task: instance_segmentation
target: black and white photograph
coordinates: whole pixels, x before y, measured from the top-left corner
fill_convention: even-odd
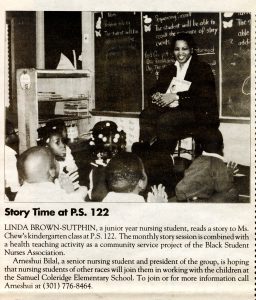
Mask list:
[[[242,12],[139,12],[110,11],[96,12],[62,11],[7,11],[6,15],[5,130],[5,192],[7,201],[30,202],[92,201],[101,202],[159,202],[250,203],[250,152],[251,62],[251,14]]]

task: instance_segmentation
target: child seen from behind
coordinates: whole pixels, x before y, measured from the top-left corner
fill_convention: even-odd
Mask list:
[[[210,202],[237,202],[238,198],[238,193],[234,185],[234,180],[233,175],[238,171],[234,163],[225,164],[223,156],[223,140],[221,132],[218,130],[209,130],[203,134],[206,138],[202,138],[202,147],[203,151],[202,155],[196,158],[185,172],[184,178],[176,185],[176,196],[178,201]]]
[[[15,198],[15,202],[64,202],[83,201],[87,193],[87,188],[81,188],[75,192],[72,182],[65,179],[60,179],[60,184],[61,186],[54,184],[54,180],[58,175],[59,167],[54,155],[50,148],[37,146],[29,149],[22,153],[18,160],[18,167],[19,175],[23,181],[23,184],[19,190]]]

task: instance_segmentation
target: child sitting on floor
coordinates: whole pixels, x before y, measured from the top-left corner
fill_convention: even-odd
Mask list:
[[[103,200],[103,202],[138,202],[145,202],[144,198],[139,194],[145,190],[147,186],[147,176],[145,172],[144,166],[141,159],[137,155],[133,153],[124,152],[118,154],[112,158],[106,167],[106,181],[109,192]],[[165,189],[162,185],[157,186],[159,187],[154,186],[151,188],[151,192],[148,193],[147,202],[168,202],[167,195]]]
[[[64,202],[83,201],[87,193],[87,189],[83,187],[76,191],[74,191],[73,183],[64,176],[63,181],[60,176],[60,183],[61,187],[53,183],[55,178],[58,177],[58,163],[55,159],[54,155],[50,149],[51,148],[36,146],[29,149],[22,153],[18,160],[18,167],[19,175],[23,181],[23,184],[19,190],[15,198],[15,202]]]
[[[126,136],[125,132],[112,121],[100,121],[94,125],[92,131],[92,135],[89,141],[90,146],[93,158],[93,162],[91,163],[92,169],[89,176],[90,178],[90,186],[87,199],[89,201],[102,201],[108,192],[106,185],[105,167],[106,167],[110,159],[118,153],[124,152],[126,147]]]
[[[204,133],[204,138],[202,140],[202,147],[203,151],[202,155],[195,159],[190,166],[185,172],[184,178],[176,185],[176,196],[178,201],[210,202],[236,202],[238,199],[238,193],[234,185],[233,175],[238,171],[235,164],[233,163],[226,165],[223,160],[223,140],[221,132],[218,130],[209,130]]]
[[[77,173],[78,168],[72,155],[70,148],[66,145],[67,139],[67,135],[64,133],[66,132],[65,127],[62,123],[56,122],[48,122],[46,126],[38,128],[38,135],[39,137],[37,143],[41,146],[45,146],[50,148],[54,154],[56,159],[59,163],[59,175],[67,174],[72,180],[74,184],[74,188],[77,189],[79,188],[79,181],[78,176],[79,178],[78,171]]]
[[[144,198],[138,194],[146,188],[147,184],[147,176],[145,172],[143,164],[140,158],[136,155],[132,153],[125,152],[118,154],[112,158],[106,168],[106,180],[109,192],[102,202],[145,202]]]

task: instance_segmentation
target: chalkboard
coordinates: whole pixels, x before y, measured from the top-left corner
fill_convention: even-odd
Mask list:
[[[95,96],[96,110],[105,111],[136,112],[141,111],[142,95],[141,37],[141,13],[137,12],[103,12],[95,14],[95,66]]]
[[[222,116],[235,117],[250,117],[250,58],[250,31],[251,17],[249,13],[223,13],[221,16],[221,24],[222,32],[221,37],[222,57],[221,61],[222,67]]]
[[[166,66],[174,63],[173,55],[170,50],[171,40],[178,32],[186,32],[191,34],[194,38],[196,45],[196,51],[199,56],[199,59],[206,62],[211,65],[215,77],[217,97],[219,94],[219,67],[218,63],[219,59],[219,13],[169,13],[166,12],[152,13],[143,13],[143,26],[144,58],[144,89],[145,99],[146,101],[150,89],[154,84],[159,75],[159,71]],[[144,104],[147,105],[147,100]]]

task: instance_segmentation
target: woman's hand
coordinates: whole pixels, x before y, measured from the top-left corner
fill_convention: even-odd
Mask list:
[[[177,100],[175,100],[171,103],[170,103],[169,107],[173,108],[178,106],[179,105],[179,101]]]
[[[152,97],[152,102],[161,107],[168,107],[166,106],[172,107],[176,107],[179,105],[178,98],[179,100],[179,96],[175,93],[162,94],[158,92],[159,93],[155,93]]]
[[[162,98],[163,94],[159,92],[157,92],[153,94],[151,98],[152,98],[152,103],[156,103],[157,105],[158,101],[160,101]]]

